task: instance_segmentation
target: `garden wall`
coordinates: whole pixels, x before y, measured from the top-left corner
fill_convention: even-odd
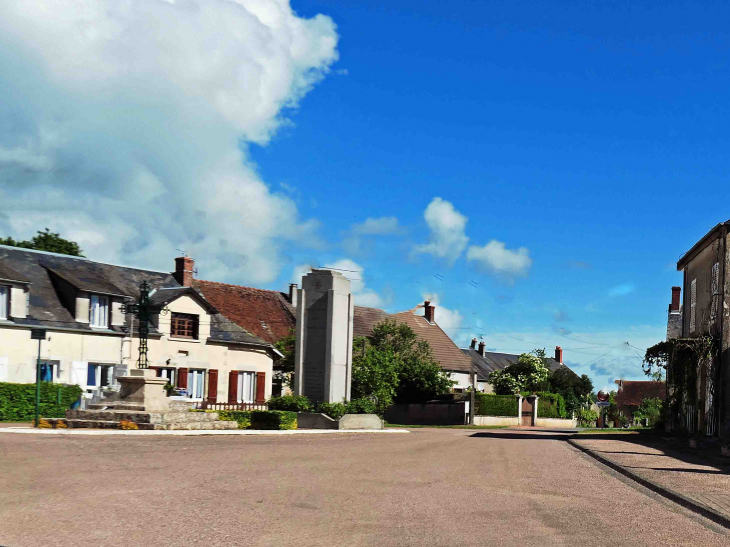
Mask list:
[[[412,425],[461,425],[465,424],[466,418],[466,403],[462,401],[437,401],[420,404],[399,404],[393,405],[385,411],[384,417],[387,422],[395,424]]]
[[[538,417],[535,423],[535,427],[542,427],[558,429],[562,429],[575,428],[578,424],[577,420],[571,419],[547,418],[542,418]]]
[[[474,417],[474,425],[485,426],[519,426],[519,421],[517,417],[495,416],[480,416],[478,415]]]

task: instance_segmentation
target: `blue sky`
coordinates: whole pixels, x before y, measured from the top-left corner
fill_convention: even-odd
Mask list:
[[[90,258],[166,269],[180,247],[196,258],[201,277],[282,290],[306,265],[351,268],[359,302],[397,311],[413,307],[428,296],[438,303],[436,318],[462,346],[478,335],[495,351],[517,352],[562,345],[567,362],[579,373],[589,373],[598,389],[621,377],[642,379],[639,354],[664,337],[671,286],[682,282],[674,267],[679,256],[716,223],[727,219],[730,72],[728,68],[730,4],[718,2],[388,2],[280,1],[265,5],[211,1],[197,11],[164,2],[88,8],[85,19],[52,17],[59,4],[49,1],[47,19],[17,6],[0,15],[0,104],[0,197],[8,204],[0,217],[2,233],[24,238],[45,223],[80,242]],[[100,31],[82,43],[79,30],[98,24]]]

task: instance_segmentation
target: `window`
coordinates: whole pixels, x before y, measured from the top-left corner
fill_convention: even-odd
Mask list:
[[[10,291],[8,286],[0,286],[0,319],[7,319],[9,310],[9,295]]]
[[[157,368],[157,377],[161,377],[166,378],[169,384],[175,387],[175,368],[168,367],[170,368],[164,367],[166,368]]]
[[[205,370],[190,370],[188,373],[188,385],[187,389],[188,393],[188,397],[196,399],[202,399],[204,396],[204,388]]]
[[[198,315],[176,313],[172,313],[171,320],[171,328],[170,335],[173,337],[197,339],[198,337]]]
[[[253,372],[239,372],[238,376],[237,403],[255,403],[256,383],[256,374]]]
[[[691,283],[690,302],[690,333],[694,333],[696,326],[696,279],[693,279]]]
[[[40,364],[40,378],[42,382],[47,382],[51,383],[58,379],[58,368],[60,363],[57,361],[42,361]]]
[[[90,325],[94,327],[106,328],[108,327],[109,305],[108,297],[96,295],[92,295],[90,301]]]
[[[710,323],[714,324],[717,314],[717,307],[719,292],[719,263],[716,262],[713,266],[711,272],[711,293],[710,318]]]
[[[87,388],[102,387],[107,387],[111,385],[113,376],[112,369],[113,365],[105,365],[90,363],[87,370]]]

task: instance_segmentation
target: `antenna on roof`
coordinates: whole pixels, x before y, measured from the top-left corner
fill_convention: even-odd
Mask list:
[[[181,252],[183,257],[187,257],[188,256],[185,250],[177,248],[175,249]],[[197,272],[196,273],[197,275]]]

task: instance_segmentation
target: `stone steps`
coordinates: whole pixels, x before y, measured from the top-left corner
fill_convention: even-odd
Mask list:
[[[134,412],[126,410],[112,410],[69,410],[66,414],[67,419],[107,421],[113,421],[128,420],[139,424],[144,423],[160,424],[163,423],[206,423],[218,421],[218,413],[178,412]]]

